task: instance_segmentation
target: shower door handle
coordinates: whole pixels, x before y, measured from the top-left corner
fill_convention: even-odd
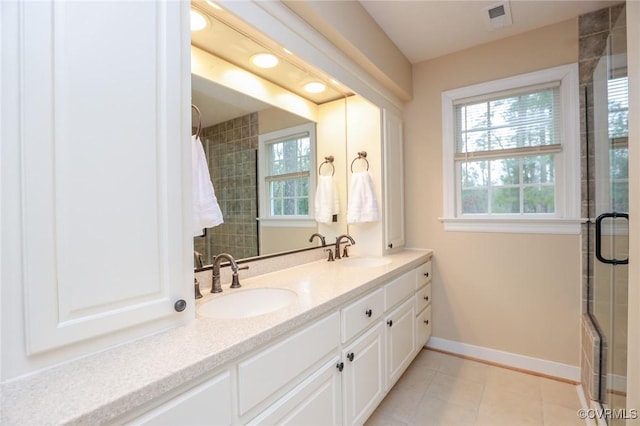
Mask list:
[[[604,213],[599,216],[598,217],[595,222],[595,253],[596,257],[599,261],[603,263],[616,265],[621,264],[628,264],[629,259],[607,259],[602,256],[601,249],[601,245],[602,221],[606,218],[623,218],[629,221],[629,215],[626,213],[619,213],[614,212],[610,213]]]

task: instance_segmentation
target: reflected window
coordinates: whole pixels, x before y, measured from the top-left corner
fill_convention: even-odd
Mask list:
[[[261,208],[261,219],[310,219],[314,192],[315,171],[315,124],[305,124],[260,136],[260,148],[259,152],[262,159],[264,173],[262,173],[262,191],[263,208]]]

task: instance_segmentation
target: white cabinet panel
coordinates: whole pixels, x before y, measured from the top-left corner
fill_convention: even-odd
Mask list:
[[[416,282],[416,270],[412,270],[393,280],[384,286],[385,296],[385,311],[386,311],[392,308],[401,301],[413,294],[414,294]]]
[[[411,297],[395,310],[386,317],[386,321],[387,369],[387,388],[390,388],[399,378],[412,361],[415,354],[415,309],[414,298]]]
[[[375,323],[378,319],[382,317],[384,309],[384,296],[383,289],[379,289],[363,297],[342,310],[342,343],[346,342],[371,325]]]
[[[428,306],[425,310],[420,313],[416,318],[416,351],[418,351],[426,344],[428,340],[431,335],[432,326],[431,321],[431,306]]]
[[[269,348],[242,362],[238,366],[239,394],[239,405],[240,415],[244,415],[249,410],[289,383],[315,364],[319,362],[332,351],[337,349],[340,338],[340,314],[336,312],[331,315],[306,328],[283,341]]]
[[[396,115],[387,109],[383,109],[382,116],[383,121],[384,169],[384,179],[385,215],[384,219],[385,227],[385,250],[397,249],[405,245],[404,213],[403,144],[403,125],[401,117]]]
[[[184,112],[188,110],[189,44],[185,26],[189,3],[170,2],[25,2],[22,6],[20,97],[22,128],[19,144],[22,157],[23,212],[25,271],[27,342],[29,353],[40,352],[146,322],[162,320],[178,322],[186,315],[174,311],[174,301],[189,298],[188,220],[183,216],[182,205],[189,200],[188,187],[189,123]],[[167,328],[167,323],[158,323],[158,328]]]
[[[320,426],[340,424],[342,412],[341,407],[341,395],[340,374],[336,367],[340,358],[336,357],[293,390],[270,407],[263,413],[248,423],[250,425],[316,425]]]
[[[131,425],[145,425],[168,426],[179,425],[183,426],[212,425],[232,425],[232,382],[230,373],[226,372],[215,377],[175,398],[132,422]]]
[[[349,347],[343,351],[342,359],[344,363],[343,378],[343,393],[345,424],[363,424],[369,416],[375,409],[384,396],[384,327],[382,323],[379,324],[357,340]]]

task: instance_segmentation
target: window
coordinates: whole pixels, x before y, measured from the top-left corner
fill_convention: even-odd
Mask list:
[[[579,144],[578,127],[577,66],[569,65],[445,92],[442,96],[443,118],[444,223],[447,230],[554,233],[579,233]]]
[[[259,139],[259,154],[261,158],[260,179],[261,204],[260,209],[260,218],[268,227],[270,221],[272,226],[308,226],[312,218],[315,182],[315,125],[311,123],[261,135]]]

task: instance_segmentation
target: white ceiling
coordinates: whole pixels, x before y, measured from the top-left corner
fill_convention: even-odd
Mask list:
[[[427,0],[359,0],[363,6],[412,64],[475,46],[573,18],[585,13],[608,7],[622,1],[597,1],[513,0],[509,2],[514,25],[491,31],[487,24],[485,9],[497,4],[498,0],[489,1],[451,0],[447,1]]]

